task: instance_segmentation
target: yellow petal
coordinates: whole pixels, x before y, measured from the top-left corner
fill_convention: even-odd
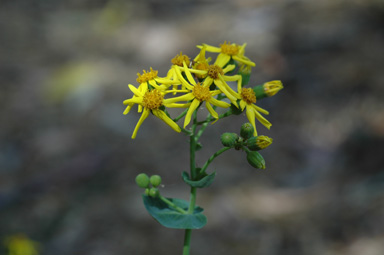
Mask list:
[[[255,116],[260,122],[261,123],[267,128],[268,128],[269,130],[272,125],[269,121],[264,118],[259,112],[255,110],[254,113],[255,111]]]
[[[165,99],[163,100],[163,104],[166,105],[172,103],[183,101],[189,101],[193,99],[194,99],[193,93],[189,93],[178,97],[176,97]]]
[[[168,117],[166,113],[161,110],[157,109],[156,110],[152,110],[152,113],[156,116],[162,120],[167,124],[174,130],[177,132],[181,132],[181,128],[170,118]]]
[[[212,97],[209,100],[209,102],[216,106],[223,108],[227,108],[231,106],[230,105],[229,103],[218,100]]]
[[[144,94],[139,90],[135,87],[133,85],[129,84],[128,86],[131,91],[137,96],[140,97],[141,95],[141,98]]]
[[[196,83],[193,77],[192,76],[190,71],[187,66],[185,62],[183,62],[184,71],[186,75],[188,80],[191,84],[196,85]]]
[[[184,124],[184,128],[190,123],[193,112],[196,110],[200,103],[200,101],[196,99],[194,99],[190,106],[190,107],[185,117]]]
[[[150,110],[146,108],[144,108],[144,110],[135,128],[131,138],[134,139],[135,139],[139,128],[145,119],[148,117]]]
[[[259,112],[260,112],[266,115],[269,115],[269,112],[266,110],[256,105],[253,105],[253,106],[255,109],[256,110]]]
[[[203,46],[198,45],[197,47],[201,49],[203,48],[204,45],[206,47],[206,51],[211,52],[219,53],[221,52],[221,48],[205,44],[201,45]]]
[[[255,122],[255,111],[253,107],[249,105],[247,105],[246,108],[246,115],[249,121],[252,125],[254,128],[254,136],[257,136],[257,132]]]
[[[244,57],[242,58],[238,56],[233,56],[233,59],[246,65],[254,67],[256,66],[256,64],[248,59]]]
[[[214,65],[217,65],[221,67],[221,68],[223,67],[230,61],[231,57],[232,56],[228,56],[230,55],[220,53],[217,57],[216,61],[215,61]]]
[[[218,115],[208,101],[207,103],[206,101],[206,105],[207,109],[214,118],[218,119]]]

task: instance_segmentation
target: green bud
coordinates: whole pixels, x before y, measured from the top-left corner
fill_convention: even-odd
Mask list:
[[[264,84],[253,87],[257,100],[267,97],[269,97],[273,96],[280,91],[283,87],[282,82],[279,80],[274,80],[264,83]]]
[[[138,175],[137,175],[136,179],[135,179],[138,186],[142,188],[147,188],[149,185],[149,178],[147,174],[143,173],[142,173]]]
[[[145,195],[149,196],[149,190],[151,189],[147,188],[145,190]]]
[[[247,139],[253,137],[254,132],[254,128],[251,123],[244,123],[241,127],[240,133],[241,137],[244,137],[242,138]]]
[[[246,145],[250,150],[255,151],[264,149],[270,145],[271,143],[272,145],[273,140],[272,138],[265,136],[257,136],[249,138],[246,142]]]
[[[221,136],[221,142],[224,146],[229,147],[234,147],[238,138],[238,135],[235,133],[230,133],[226,132],[228,133],[223,133]]]
[[[157,197],[159,194],[159,190],[156,188],[153,187],[149,189],[149,196],[153,197]]]
[[[158,175],[152,175],[150,178],[150,183],[154,186],[152,187],[156,187],[160,185],[162,180],[160,176]]]
[[[247,151],[247,160],[250,165],[256,168],[261,169],[265,169],[265,161],[261,154],[256,151]]]

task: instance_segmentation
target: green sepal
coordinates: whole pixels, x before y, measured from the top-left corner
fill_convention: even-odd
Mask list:
[[[258,85],[254,87],[253,88],[254,93],[255,91],[256,99],[258,100],[262,99],[266,97],[268,97],[268,96],[265,92],[263,85]]]
[[[204,188],[210,186],[214,180],[216,173],[217,172],[214,172],[210,174],[209,175],[205,174],[198,180],[191,180],[188,173],[184,171],[182,174],[182,177],[184,182],[192,187],[199,188]]]
[[[242,80],[241,83],[242,87],[248,84],[250,80],[251,72],[243,71],[244,72],[240,71],[239,70],[239,74],[242,76]]]
[[[234,115],[238,115],[242,114],[243,111],[239,108],[238,108],[234,105],[232,103],[229,109],[229,113]],[[240,101],[239,99],[236,103],[238,104],[239,100]]]
[[[151,197],[144,194],[142,195],[144,204],[149,214],[164,227],[178,229],[199,229],[206,225],[207,221],[206,216],[202,214],[203,208],[195,206],[193,213],[182,213],[172,208],[158,197]],[[167,199],[176,206],[181,208],[187,212],[189,206],[189,202],[179,199],[169,198]]]
[[[202,149],[203,145],[202,147],[202,144],[199,142],[196,143],[195,151],[197,151],[201,149]]]

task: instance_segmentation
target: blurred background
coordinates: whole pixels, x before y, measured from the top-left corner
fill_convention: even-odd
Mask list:
[[[199,190],[197,203],[204,208],[209,221],[205,228],[192,232],[192,254],[335,255],[383,255],[384,251],[384,6],[383,0],[326,0],[322,1],[282,0],[195,1],[189,0],[156,1],[90,0],[51,1],[0,0],[0,254],[7,254],[11,241],[22,236],[30,240],[39,253],[60,255],[181,254],[184,231],[164,228],[149,216],[141,201],[142,190],[135,185],[134,178],[138,173],[161,174],[165,186],[160,192],[165,196],[188,199],[188,189],[181,179],[181,172],[188,169],[188,139],[182,134],[177,134],[157,118],[147,118],[134,141],[130,137],[140,115],[134,111],[124,117],[122,101],[132,96],[126,84],[136,84],[137,73],[152,67],[159,70],[159,76],[165,76],[173,57],[181,51],[193,58],[198,52],[197,44],[206,43],[217,46],[227,40],[238,44],[247,43],[246,55],[257,64],[252,70],[251,85],[278,79],[283,81],[284,89],[274,97],[260,101],[258,105],[270,111],[271,131],[258,124],[258,132],[273,138],[275,143],[262,152],[267,164],[267,170],[256,170],[248,165],[244,153],[237,151],[227,152],[212,163],[209,171],[217,171],[216,179],[210,188]],[[220,147],[219,135],[224,132],[237,132],[246,119],[244,114],[223,120],[208,128],[201,140],[204,147],[196,156],[200,165]]]

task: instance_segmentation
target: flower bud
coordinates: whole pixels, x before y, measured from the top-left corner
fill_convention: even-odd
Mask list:
[[[226,132],[228,133],[223,133],[221,136],[221,141],[224,146],[229,147],[233,147],[235,145],[238,138],[238,135],[235,133],[230,133]]]
[[[280,91],[283,87],[282,82],[279,80],[273,80],[275,81],[270,81],[265,83],[262,85],[260,85],[253,87],[257,100],[267,97],[269,97],[273,96]]]
[[[149,196],[153,197],[157,197],[159,194],[159,190],[156,188],[152,187],[151,189],[150,187],[148,194],[149,192]]]
[[[137,176],[135,180],[138,186],[142,188],[147,188],[149,185],[149,181],[150,183],[148,175],[144,173],[142,173],[138,175]]]
[[[272,145],[273,140],[272,138],[265,136],[257,136],[249,138],[246,142],[246,145],[250,150],[255,151],[264,149],[270,145],[271,143]]]
[[[250,165],[256,168],[261,169],[265,169],[265,161],[261,154],[256,151],[247,151],[247,160]]]
[[[243,137],[245,139],[251,138],[253,136],[254,132],[254,128],[251,123],[244,123],[241,127],[240,133],[241,137]]]
[[[156,187],[160,185],[162,180],[160,176],[158,175],[152,175],[150,178],[150,182],[154,188],[155,187]]]

